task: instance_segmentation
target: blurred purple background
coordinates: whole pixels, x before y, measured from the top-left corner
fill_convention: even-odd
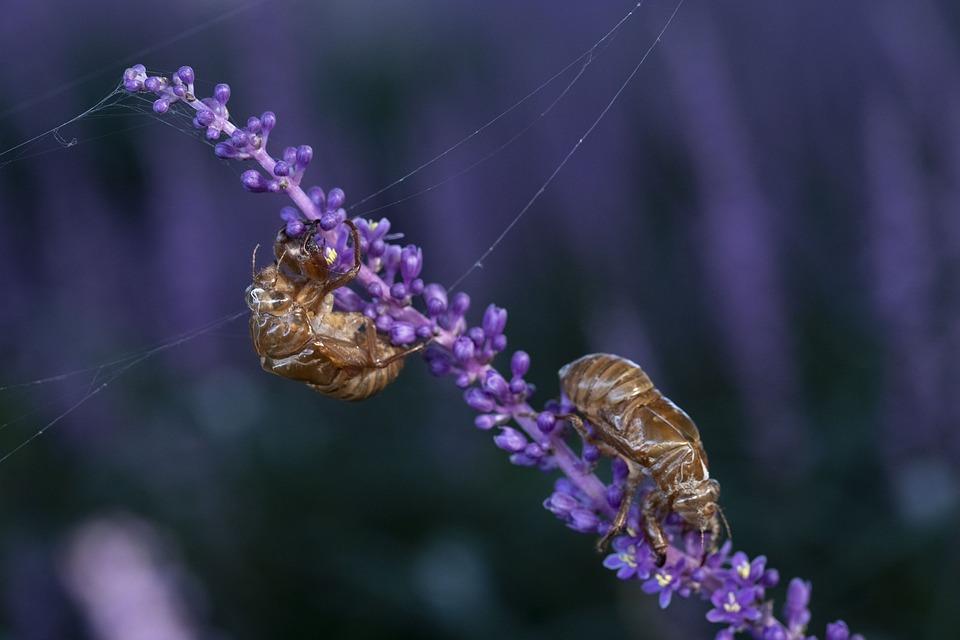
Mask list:
[[[688,1],[636,79],[538,203],[464,285],[479,310],[492,300],[510,309],[510,346],[530,351],[541,400],[556,393],[555,370],[583,352],[606,349],[636,359],[699,423],[740,549],[765,554],[782,573],[814,580],[814,630],[840,616],[872,638],[950,636],[960,563],[953,541],[960,495],[960,6],[942,0],[787,3]],[[540,506],[551,479],[509,465],[472,425],[468,408],[417,361],[382,397],[347,407],[260,372],[239,319],[133,367],[0,467],[3,597],[0,638],[129,637],[107,607],[121,580],[143,588],[142,616],[164,615],[174,637],[580,637],[584,632],[641,638],[708,637],[700,605],[683,602],[660,614],[635,585],[621,585],[602,569],[588,541],[560,527]],[[4,9],[0,152],[78,115],[109,92],[130,63],[168,70],[191,63],[204,87],[229,81],[235,118],[271,109],[279,115],[272,145],[311,143],[317,153],[309,176],[324,187],[342,186],[350,204],[379,189],[470,133],[585,51],[629,10],[631,2],[305,2],[37,3],[13,0]],[[252,246],[272,240],[283,198],[242,192],[238,165],[219,162],[201,142],[145,115],[110,109],[60,129],[66,149],[51,135],[0,157],[0,270],[7,301],[0,316],[3,386],[106,362],[241,310]],[[674,3],[648,0],[547,117],[491,160],[421,196],[378,212],[424,249],[426,278],[451,283],[485,251],[577,140],[657,34]],[[0,391],[1,456],[121,370],[116,366],[55,382]],[[435,184],[481,158],[523,128],[562,91],[576,69],[443,160],[351,212],[357,215]]]

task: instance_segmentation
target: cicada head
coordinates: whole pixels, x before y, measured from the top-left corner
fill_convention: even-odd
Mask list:
[[[679,515],[691,526],[701,531],[715,530],[719,511],[718,502],[720,490],[719,483],[712,478],[696,485],[693,489],[683,492],[674,500],[673,509]]]
[[[294,302],[296,292],[300,287],[280,272],[276,265],[268,265],[255,274],[252,282],[245,292],[245,300],[248,307],[254,314],[261,313],[268,313],[272,315],[280,315],[288,312]]]
[[[274,253],[276,257],[278,268],[282,274],[294,280],[325,281],[329,278],[329,265],[315,239],[315,234],[309,227],[300,238],[290,237],[283,228],[278,232],[274,245]]]

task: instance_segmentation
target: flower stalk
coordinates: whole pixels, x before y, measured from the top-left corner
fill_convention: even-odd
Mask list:
[[[354,287],[335,291],[335,309],[364,313],[395,346],[430,341],[424,356],[432,375],[449,378],[463,391],[464,402],[478,414],[473,422],[479,430],[492,432],[494,445],[507,452],[513,464],[561,474],[542,506],[575,531],[600,537],[607,532],[623,498],[628,468],[620,459],[611,461],[609,483],[596,474],[601,455],[596,447],[583,441],[560,417],[574,409],[564,397],[548,401],[539,412],[529,403],[535,388],[524,379],[532,364],[528,353],[515,350],[510,359],[509,378],[493,367],[494,358],[507,349],[506,310],[491,304],[484,311],[480,325],[468,326],[469,296],[420,279],[424,258],[418,246],[394,244],[390,220],[352,219],[360,233],[360,247],[349,246],[344,190],[301,186],[314,152],[310,146],[288,147],[276,158],[267,151],[268,138],[278,121],[273,111],[250,117],[242,128],[232,122],[227,105],[232,91],[227,84],[216,84],[213,96],[200,99],[195,94],[193,68],[182,67],[170,77],[149,74],[142,64],[126,69],[122,84],[128,92],[154,94],[153,110],[161,115],[180,104],[194,111],[193,122],[215,145],[218,158],[254,162],[261,168],[247,170],[240,176],[243,187],[254,193],[285,193],[296,207],[284,206],[279,213],[288,235],[295,237],[311,232],[333,268],[345,270],[354,262],[353,251],[362,251],[362,265]],[[728,640],[743,632],[762,640],[808,640],[810,583],[794,578],[788,585],[782,620],[775,617],[773,603],[765,594],[779,583],[778,571],[766,567],[766,557],[733,552],[730,540],[713,552],[710,536],[690,529],[676,514],[667,515],[663,524],[670,543],[663,566],[657,566],[655,555],[643,537],[642,517],[636,504],[632,507],[625,535],[616,537],[602,563],[621,580],[639,580],[643,591],[656,596],[663,609],[676,597],[697,597],[712,605],[705,618],[720,625],[716,640]],[[862,640],[862,636],[852,635],[843,620],[827,625],[825,640]]]

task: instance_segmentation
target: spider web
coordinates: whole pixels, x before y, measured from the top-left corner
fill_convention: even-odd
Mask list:
[[[587,49],[526,94],[454,143],[393,181],[361,198],[349,207],[350,214],[362,216],[387,209],[416,198],[458,179],[506,150],[552,113],[644,4],[645,0],[639,0],[607,31]],[[13,163],[30,160],[114,135],[159,124],[170,127],[210,147],[215,146],[193,127],[193,109],[177,104],[162,116],[154,114],[150,96],[127,93],[119,82],[112,90],[88,109],[60,124],[0,152],[0,170]],[[226,315],[190,330],[102,363],[22,382],[0,386],[0,397],[25,396],[55,383],[71,380],[80,380],[80,392],[35,404],[35,408],[0,425],[0,432],[19,422],[33,422],[37,414],[66,401],[66,408],[6,451],[0,451],[1,464],[41,436],[132,369],[158,354],[175,348],[218,329],[246,315],[245,310]],[[649,45],[609,99],[518,212],[487,248],[449,287],[456,287],[477,270],[536,203],[626,90],[669,28],[684,2],[678,0]],[[509,115],[545,94],[545,104],[479,158],[451,171],[429,185],[381,204],[374,204],[376,199],[406,184],[409,179],[447,158],[454,152],[491,130]],[[130,61],[196,34],[266,2],[258,0],[202,23],[174,37],[141,50],[125,58]],[[108,72],[117,73],[120,63],[92,71],[55,90],[24,101],[0,114],[6,116],[51,98],[77,85],[97,78]],[[97,136],[82,138],[69,133],[71,127],[80,121],[107,118],[131,123]],[[202,96],[212,93],[212,84],[198,81],[196,85],[208,91],[198,91]],[[240,173],[240,164],[220,161],[236,173]],[[172,71],[150,70],[151,74],[171,75]],[[551,97],[547,91],[559,85],[560,89]]]

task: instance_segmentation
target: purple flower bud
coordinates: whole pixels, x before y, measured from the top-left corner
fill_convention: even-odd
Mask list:
[[[584,533],[592,533],[596,532],[599,522],[595,513],[586,509],[578,508],[571,511],[569,515],[570,519],[568,525],[571,529]]]
[[[575,509],[580,508],[580,504],[571,494],[561,491],[557,491],[545,500],[543,505],[546,509],[559,516],[565,516]]]
[[[170,101],[166,98],[161,98],[154,101],[153,106],[153,110],[158,114],[164,114],[169,110],[170,106]]]
[[[374,298],[381,298],[383,293],[381,284],[377,282],[370,282],[367,287],[367,291],[370,296]]]
[[[606,492],[606,499],[609,506],[614,509],[618,509],[623,498],[623,490],[621,486],[613,484],[607,487]]]
[[[596,462],[600,457],[600,453],[597,447],[591,444],[587,443],[583,445],[582,457],[585,462],[592,464]]]
[[[296,157],[296,166],[301,170],[307,166],[311,161],[313,157],[313,150],[311,146],[307,145],[302,145],[297,148]]]
[[[212,110],[204,108],[197,111],[196,117],[197,121],[201,126],[208,127],[216,120],[216,116]]]
[[[776,624],[765,628],[762,636],[763,640],[790,640],[785,630],[780,625]]]
[[[490,429],[497,425],[497,414],[483,414],[475,417],[474,423],[477,428],[485,431]]]
[[[617,484],[622,484],[627,478],[629,474],[629,468],[625,461],[621,457],[616,457],[611,464],[613,482]]]
[[[305,231],[305,226],[303,222],[299,220],[291,220],[286,223],[285,230],[286,234],[290,237],[298,237]]]
[[[409,287],[409,292],[413,295],[421,295],[425,287],[423,280],[419,278],[415,278],[410,282]]]
[[[290,165],[286,162],[280,159],[275,165],[273,171],[275,175],[280,177],[289,176],[292,171]]]
[[[181,84],[176,84],[172,89],[173,94],[179,98],[183,98],[186,96],[187,92],[186,88]]]
[[[544,411],[538,414],[537,419],[537,425],[540,431],[546,434],[550,433],[554,430],[556,423],[556,419],[553,413]]]
[[[327,200],[327,206],[328,210],[335,210],[341,208],[345,201],[345,192],[340,188],[333,188],[328,195]]]
[[[416,340],[416,334],[413,325],[405,322],[395,322],[390,330],[391,342],[396,345],[403,345],[411,343]]]
[[[231,94],[230,85],[223,83],[215,85],[214,92],[214,97],[221,105],[225,105],[229,100]]]
[[[442,330],[448,331],[454,329],[458,321],[449,313],[445,313],[435,318],[436,323],[438,327]]]
[[[517,394],[521,394],[527,392],[527,384],[522,378],[516,377],[510,381],[510,389],[511,393]]]
[[[157,76],[149,76],[144,82],[144,87],[148,90],[152,92],[157,92],[162,89],[165,85],[165,83],[161,77]]]
[[[542,447],[538,443],[531,442],[525,447],[524,451],[524,455],[533,460],[539,461],[541,459],[547,454]]]
[[[177,77],[179,77],[182,82],[188,85],[194,83],[195,77],[194,70],[189,66],[182,66],[177,72]]]
[[[715,636],[715,640],[734,640],[735,636],[735,631],[732,627],[728,627],[719,631]]]
[[[399,246],[395,245],[388,245],[383,256],[383,263],[385,268],[389,273],[391,278],[400,264],[401,254],[401,250]]]
[[[446,376],[451,370],[451,363],[445,358],[437,358],[429,360],[429,364],[430,372],[435,376]]]
[[[267,135],[276,125],[276,116],[272,111],[267,111],[262,114],[260,119],[263,132]]]
[[[496,446],[504,450],[512,453],[516,453],[524,450],[528,444],[526,436],[516,429],[509,427],[502,427],[500,434],[494,437],[494,442]]]
[[[489,369],[483,381],[484,390],[491,394],[499,400],[504,402],[509,396],[510,392],[508,383],[499,373],[492,369]]]
[[[123,76],[124,86],[127,91],[134,92],[140,91],[143,87],[146,76],[146,70],[144,66],[140,64],[138,64],[125,70]]]
[[[482,346],[485,340],[485,334],[482,328],[478,327],[471,327],[467,332],[467,336],[471,339],[478,348]]]
[[[238,154],[236,149],[230,143],[219,143],[215,145],[214,151],[216,156],[222,159],[231,159],[236,158]]]
[[[268,191],[269,187],[268,181],[256,170],[251,169],[244,172],[241,176],[241,182],[246,190],[257,193]]]
[[[311,201],[316,205],[321,208],[323,208],[325,201],[325,193],[321,188],[317,186],[313,186],[308,189],[307,194]]]
[[[470,407],[479,412],[488,413],[494,410],[495,404],[493,400],[478,387],[472,387],[466,391],[464,397],[465,401]]]
[[[422,339],[426,339],[431,338],[434,334],[433,327],[428,324],[424,324],[417,327],[416,332],[418,338]]]
[[[514,376],[518,377],[522,377],[528,372],[530,365],[530,357],[525,351],[515,351],[511,359],[511,370]]]
[[[764,572],[760,582],[763,587],[768,588],[774,588],[779,582],[779,572],[775,569],[769,569]]]
[[[492,343],[492,347],[495,352],[501,352],[506,349],[507,345],[507,337],[501,333],[493,338]]]
[[[488,336],[493,337],[503,333],[507,319],[507,313],[505,309],[499,308],[492,304],[487,307],[484,315],[482,325],[484,330]]]
[[[335,215],[330,213],[324,213],[319,220],[319,227],[325,231],[329,231],[336,227],[338,223],[338,221]]]
[[[528,456],[524,453],[515,453],[510,455],[509,459],[512,464],[525,467],[533,467],[539,465],[539,460]]]
[[[437,316],[447,310],[447,290],[438,284],[428,284],[423,290],[423,299],[427,301],[427,312],[432,316]]]
[[[369,258],[376,258],[381,257],[384,253],[386,249],[386,244],[382,240],[378,239],[369,244],[367,250],[367,254]]]
[[[463,316],[469,308],[470,302],[470,297],[465,293],[459,292],[453,295],[451,310],[456,316]]]
[[[409,245],[403,249],[401,257],[400,270],[404,281],[408,282],[419,275],[422,267],[422,251],[417,247],[413,245]]]
[[[467,337],[461,336],[454,343],[452,351],[455,358],[460,362],[465,363],[473,359],[475,352],[475,347],[473,342]]]
[[[378,330],[386,332],[391,330],[394,323],[394,321],[392,317],[386,314],[381,314],[376,318],[375,323]]]
[[[808,623],[810,618],[810,613],[807,607],[809,602],[811,591],[811,586],[809,582],[805,582],[798,578],[794,578],[789,582],[784,609],[784,613],[787,620],[787,625],[792,629],[797,629],[805,627]]]
[[[847,624],[843,620],[839,620],[828,624],[826,628],[825,640],[849,640],[850,634]]]
[[[398,282],[392,285],[390,289],[390,293],[393,298],[397,300],[402,300],[406,297],[407,293],[406,288],[403,283]]]
[[[461,372],[457,377],[455,383],[458,388],[465,389],[472,384],[472,379],[469,373],[465,372]]]

